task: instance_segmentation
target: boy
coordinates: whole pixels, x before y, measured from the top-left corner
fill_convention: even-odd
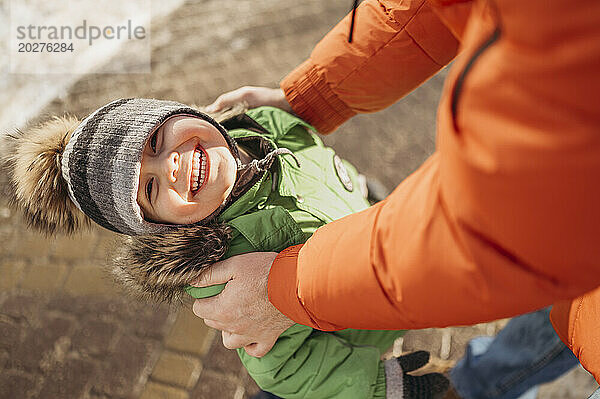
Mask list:
[[[131,289],[158,299],[173,300],[186,291],[197,298],[217,294],[223,287],[194,288],[188,285],[217,260],[249,251],[276,251],[306,241],[318,227],[335,219],[366,208],[368,204],[358,187],[356,170],[325,147],[306,122],[277,109],[265,107],[238,114],[234,112],[220,117],[221,123],[194,108],[174,102],[149,99],[120,99],[105,105],[80,122],[73,119],[56,119],[16,138],[10,159],[16,197],[31,225],[50,233],[57,230],[71,232],[91,220],[108,229],[129,236],[115,261],[115,275]],[[294,325],[285,332],[266,356],[254,359],[238,348],[240,359],[261,388],[285,398],[367,398],[400,397],[411,390],[411,376],[404,375],[397,360],[380,361],[381,354],[404,332],[346,330],[330,333],[317,331],[303,325]],[[427,356],[417,352],[402,369],[417,368],[427,362]],[[440,375],[430,374],[426,385],[445,390],[446,380]]]

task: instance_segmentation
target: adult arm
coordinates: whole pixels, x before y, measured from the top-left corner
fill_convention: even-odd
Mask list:
[[[317,44],[309,58],[283,79],[280,85],[294,112],[317,128],[322,133],[328,133],[357,113],[375,112],[389,106],[424,82],[452,60],[458,51],[459,43],[457,37],[461,33],[470,8],[470,2],[441,9],[432,5],[430,1],[386,1],[366,0],[358,7],[353,42],[347,42],[351,19],[349,14]]]
[[[271,269],[268,286],[271,302],[294,321],[321,329],[354,328],[417,328],[474,323],[517,314],[552,304],[556,300],[575,297],[599,285],[600,190],[596,180],[600,170],[600,155],[597,128],[600,118],[596,103],[598,59],[588,55],[600,49],[598,37],[597,2],[586,1],[588,9],[558,2],[551,5],[537,0],[522,7],[512,2],[496,3],[502,24],[495,24],[483,8],[478,10],[480,34],[450,72],[438,119],[438,153],[394,191],[387,200],[365,211],[324,226],[301,248],[292,248],[279,255]],[[462,92],[452,89],[463,83]],[[465,79],[467,67],[473,68]],[[472,63],[475,54],[483,54]]]
[[[294,112],[313,125],[322,133],[329,133],[346,120],[357,113],[378,111],[392,104],[428,79],[454,58],[471,8],[471,1],[467,0],[451,6],[439,7],[434,2],[421,0],[412,2],[366,0],[358,7],[354,39],[352,43],[347,42],[350,23],[350,14],[346,17],[318,43],[310,57],[281,81],[281,89],[247,86],[222,94],[206,109],[211,112],[220,111],[243,101],[251,108],[267,105]]]

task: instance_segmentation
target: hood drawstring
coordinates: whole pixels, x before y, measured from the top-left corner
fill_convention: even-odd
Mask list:
[[[262,172],[267,171],[271,167],[277,156],[284,155],[291,155],[299,168],[301,167],[300,162],[293,152],[286,148],[279,148],[269,152],[263,159],[253,159],[250,163],[241,165],[238,169],[238,178],[232,194],[236,196],[240,195],[248,183],[254,180],[256,176]]]
[[[297,167],[299,168],[301,167],[300,162],[293,152],[286,148],[279,148],[272,151],[266,155],[263,159],[259,160],[254,160],[248,165],[252,165],[256,161],[256,166],[259,171],[265,171],[270,168],[276,156],[285,155],[291,155],[296,163]]]
[[[354,0],[352,10],[351,24],[349,33],[348,42],[351,43],[352,43],[354,27],[355,21],[356,11],[358,4],[358,0]]]

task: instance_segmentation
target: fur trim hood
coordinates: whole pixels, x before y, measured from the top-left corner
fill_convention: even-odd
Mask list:
[[[127,291],[135,296],[154,301],[171,303],[182,301],[185,287],[192,281],[200,276],[208,267],[221,259],[227,251],[231,236],[231,228],[223,222],[214,221],[204,225],[183,225],[166,232],[149,235],[127,237],[123,239],[112,262],[111,271],[116,281],[124,287]]]

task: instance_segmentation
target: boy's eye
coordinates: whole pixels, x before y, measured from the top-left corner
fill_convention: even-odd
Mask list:
[[[153,182],[154,178],[151,178],[148,182],[146,189],[147,197],[149,202],[151,203],[151,193],[152,195]]]
[[[152,150],[155,154],[156,150],[157,140],[158,131],[151,136],[150,143]]]

